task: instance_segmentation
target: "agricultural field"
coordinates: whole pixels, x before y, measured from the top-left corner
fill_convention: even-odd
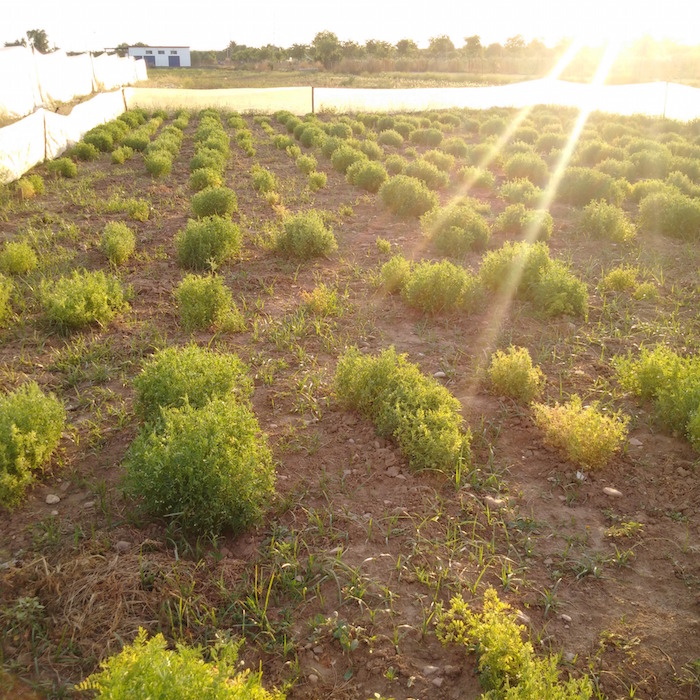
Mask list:
[[[455,110],[417,114],[261,116],[214,112],[131,112],[89,133],[72,151],[0,190],[0,528],[0,695],[7,697],[135,697],[162,687],[207,688],[213,698],[700,698],[700,358],[700,124],[594,114],[583,124],[575,111],[538,107],[528,112]]]

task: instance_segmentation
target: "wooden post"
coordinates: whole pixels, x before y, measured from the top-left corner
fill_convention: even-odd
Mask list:
[[[314,92],[314,88],[312,85],[311,90],[311,110],[312,114],[315,114],[315,103]]]

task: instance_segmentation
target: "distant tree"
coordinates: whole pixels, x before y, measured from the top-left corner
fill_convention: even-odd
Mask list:
[[[385,58],[391,56],[394,50],[393,45],[388,42],[379,40],[368,40],[365,45],[365,49],[368,55],[377,58]]]
[[[502,57],[504,51],[504,47],[499,43],[490,43],[486,48],[484,52],[486,57],[491,58],[497,58]]]
[[[128,55],[128,50],[131,45],[126,42],[119,44],[115,47],[115,51],[119,57],[124,57]]]
[[[352,41],[346,41],[342,43],[341,52],[344,59],[359,59],[365,57],[365,48],[356,42]]]
[[[507,39],[504,47],[507,52],[515,54],[520,53],[525,49],[526,45],[524,37],[520,34],[514,36]]]
[[[481,42],[479,35],[474,35],[464,38],[465,44],[462,50],[468,59],[469,67],[471,70],[475,61],[482,58],[484,52],[484,48]]]
[[[455,46],[449,37],[445,35],[441,35],[439,36],[430,38],[429,43],[428,52],[432,54],[445,57],[451,54],[455,51]]]
[[[287,51],[288,57],[298,61],[304,60],[307,56],[309,52],[309,46],[305,44],[293,44]]]
[[[330,69],[341,58],[341,45],[336,34],[329,31],[323,31],[316,34],[312,42],[315,57],[326,69]]]
[[[47,53],[50,51],[47,33],[42,29],[33,29],[26,32],[29,43],[31,47],[43,54]]]
[[[396,45],[396,49],[398,56],[403,57],[414,55],[418,53],[418,47],[415,41],[408,39],[403,39],[398,41]]]
[[[11,42],[5,42],[4,45],[6,47],[16,47],[21,46],[26,47],[26,40],[24,37]]]

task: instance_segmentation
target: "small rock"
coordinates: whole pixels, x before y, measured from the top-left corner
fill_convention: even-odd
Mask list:
[[[548,566],[553,564],[554,563],[552,558],[548,557],[549,558],[544,559],[543,563]]]
[[[610,487],[606,487],[603,489],[603,493],[611,497],[620,497],[624,494],[618,490],[614,488]]]
[[[572,617],[566,614],[561,614],[561,620],[567,623],[571,623],[572,621]]]
[[[586,480],[586,475],[580,470],[576,472],[576,479],[580,482],[582,482]]]
[[[355,440],[353,438],[349,438],[348,441],[349,444],[355,444]]]
[[[505,503],[503,499],[493,497],[488,495],[484,497],[484,500],[488,506],[494,508],[498,508],[503,507]]]
[[[644,444],[638,439],[633,437],[628,440],[630,446],[636,447],[640,447]]]
[[[221,547],[219,551],[222,558],[227,558],[231,556],[231,551],[226,547]]]
[[[313,653],[318,655],[320,656],[323,652],[323,647],[319,645],[314,647],[313,648]]]
[[[434,378],[446,378],[447,374],[443,371],[436,371],[433,375]]]
[[[446,676],[453,678],[460,675],[461,669],[457,666],[449,665],[444,667],[443,671]]]
[[[688,476],[690,472],[682,467],[678,467],[676,471],[679,477],[684,478]]]
[[[423,675],[425,676],[429,676],[435,674],[439,669],[438,667],[430,665],[427,666],[423,668]]]
[[[45,500],[46,504],[50,505],[54,505],[59,503],[61,499],[58,495],[54,494],[51,494],[47,495]]]
[[[95,507],[95,501],[88,501],[83,504],[83,508],[87,510],[92,509]]]
[[[441,677],[437,677],[433,679],[432,680],[432,684],[436,687],[440,688],[445,680]]]
[[[58,510],[52,510],[51,512],[51,516],[58,516],[59,512]]]
[[[573,663],[576,657],[575,653],[569,652],[565,652],[563,655],[563,660],[568,663]]]
[[[388,476],[393,478],[399,476],[400,472],[400,468],[397,466],[392,466],[387,470],[387,474]]]
[[[308,679],[311,684],[317,684],[319,680],[319,677],[315,674],[308,674]]]
[[[129,551],[131,547],[131,543],[127,541],[122,540],[115,543],[114,548],[118,553],[125,553]]]

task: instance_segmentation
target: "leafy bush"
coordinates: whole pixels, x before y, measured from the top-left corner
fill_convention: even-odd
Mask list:
[[[278,188],[278,184],[276,178],[273,173],[255,163],[251,169],[252,185],[255,190],[262,193],[266,193],[276,191]]]
[[[317,167],[317,162],[316,158],[312,155],[300,155],[296,160],[296,164],[299,170],[303,173],[308,175],[315,171]]]
[[[70,157],[83,161],[92,161],[97,160],[100,156],[99,150],[93,145],[91,143],[79,142],[74,145],[70,150]]]
[[[380,145],[373,141],[369,140],[365,140],[360,143],[360,151],[364,153],[370,160],[377,161],[382,159],[384,155],[384,152]]]
[[[226,162],[226,157],[218,150],[207,148],[200,148],[190,161],[189,166],[191,173],[202,168],[208,168],[219,172],[223,172]]]
[[[183,279],[176,290],[176,296],[182,325],[186,331],[203,330],[215,326],[224,330],[244,330],[245,322],[235,305],[230,291],[220,277],[194,275],[190,274]]]
[[[443,139],[443,134],[439,129],[433,128],[420,128],[411,132],[409,138],[410,142],[418,145],[422,145],[430,147],[435,147],[439,146]]]
[[[455,157],[446,153],[441,150],[431,150],[424,153],[422,157],[424,160],[432,164],[442,172],[449,173],[454,168],[455,162]]]
[[[11,313],[11,299],[14,289],[14,284],[11,280],[0,274],[0,326],[4,325]]]
[[[401,255],[396,255],[384,264],[381,269],[379,278],[382,286],[390,294],[398,292],[403,289],[411,274],[411,263]]]
[[[508,159],[504,165],[504,169],[507,177],[511,180],[525,178],[537,185],[541,185],[545,184],[548,178],[548,167],[544,160],[539,156],[531,152],[517,153]]]
[[[49,162],[46,165],[48,172],[68,178],[74,178],[77,174],[77,166],[70,158],[62,157]]]
[[[505,200],[511,203],[521,203],[527,206],[534,206],[541,198],[543,193],[542,190],[527,179],[520,179],[518,180],[508,181],[501,186],[499,193]]]
[[[146,149],[150,142],[150,136],[148,131],[139,129],[139,130],[133,132],[124,137],[122,144],[123,145],[140,152]]]
[[[115,164],[123,164],[127,160],[132,158],[134,153],[133,149],[127,146],[121,146],[121,147],[114,149],[111,154],[111,162]]]
[[[349,145],[345,144],[340,146],[334,150],[331,156],[331,163],[334,169],[342,173],[346,173],[347,169],[354,163],[358,161],[367,159],[367,155]]]
[[[640,225],[644,230],[686,240],[696,241],[700,236],[700,202],[681,193],[667,191],[648,195],[640,202]]]
[[[498,231],[515,234],[524,234],[529,241],[547,241],[551,236],[553,228],[553,219],[550,213],[545,210],[527,210],[523,204],[514,204],[508,206],[496,219],[494,228]]]
[[[327,177],[326,173],[322,172],[313,172],[309,174],[309,186],[312,191],[316,191],[326,186],[327,181]]]
[[[488,372],[489,379],[495,393],[507,396],[517,400],[529,403],[541,393],[544,376],[539,367],[533,367],[531,358],[527,348],[517,348],[511,345],[506,353],[498,349],[492,356]]]
[[[470,206],[459,204],[436,208],[428,212],[421,217],[421,228],[423,232],[431,241],[437,252],[443,255],[460,256],[474,249],[483,249],[487,244],[490,233],[486,220]]]
[[[594,238],[620,242],[631,240],[636,235],[635,227],[621,208],[603,201],[593,201],[584,207],[578,222],[578,228],[584,234]]]
[[[419,159],[409,163],[404,170],[405,175],[419,180],[426,184],[431,190],[435,190],[446,187],[449,183],[449,176],[440,170],[434,165],[426,160]]]
[[[602,291],[610,291],[619,292],[636,289],[638,269],[628,266],[619,266],[610,270],[601,281],[599,286]]]
[[[626,439],[628,419],[617,413],[606,415],[599,410],[595,404],[583,407],[580,397],[574,395],[569,402],[551,407],[541,404],[533,404],[535,424],[545,433],[545,441],[562,451],[566,458],[578,465],[594,469],[603,467],[622,446]]]
[[[290,216],[283,222],[283,226],[276,239],[276,249],[285,255],[302,259],[327,255],[337,250],[337,243],[333,232],[325,224],[321,215],[315,209]]]
[[[414,266],[402,289],[402,294],[407,303],[411,306],[429,314],[435,314],[460,310],[472,311],[480,297],[481,288],[478,279],[463,268],[446,261],[436,263],[424,261]]]
[[[27,242],[14,241],[6,242],[0,254],[0,271],[10,275],[24,275],[34,270],[38,264],[38,260],[36,254],[31,246]]]
[[[66,414],[62,403],[53,394],[46,396],[35,382],[29,382],[15,391],[0,397],[0,504],[8,508],[16,506],[34,477],[34,473],[48,461],[58,444],[65,425]]]
[[[186,398],[182,408],[162,408],[160,423],[154,427],[146,427],[133,442],[126,459],[127,484],[130,491],[143,499],[147,511],[157,516],[174,517],[189,531],[217,534],[224,530],[240,532],[258,520],[274,491],[274,469],[270,451],[251,408],[239,401],[213,399],[200,407],[193,406]]]
[[[349,183],[370,192],[377,192],[381,186],[388,178],[387,171],[381,163],[374,161],[369,161],[359,160],[352,164],[346,171],[346,178]]]
[[[619,205],[622,201],[625,193],[618,181],[602,172],[588,168],[578,167],[568,167],[563,174],[557,190],[557,197],[560,201],[577,206],[584,206],[593,200],[605,200],[611,204]]]
[[[446,612],[440,607],[437,612],[437,637],[443,644],[452,643],[465,647],[467,651],[477,653],[480,682],[488,692],[481,697],[497,700],[590,700],[593,690],[590,680],[585,676],[579,680],[570,679],[563,684],[559,681],[556,656],[541,659],[536,656],[531,642],[521,639],[525,628],[516,622],[516,616],[509,605],[499,600],[495,590],[490,587],[484,593],[483,613],[472,613],[460,594],[450,600],[450,607]]]
[[[106,700],[110,698],[167,698],[171,700],[190,700],[195,687],[198,697],[214,700],[284,700],[282,693],[268,692],[262,687],[260,674],[249,675],[249,671],[238,672],[237,655],[239,647],[229,644],[216,646],[212,662],[203,662],[201,649],[178,644],[175,651],[168,650],[164,637],[160,633],[148,640],[146,631],[140,628],[138,635],[132,644],[124,646],[120,653],[102,662],[100,671],[91,675],[78,686],[78,690],[97,692],[96,700]]]
[[[458,474],[470,458],[470,431],[462,431],[462,421],[459,401],[444,387],[435,380],[422,374],[418,367],[408,361],[406,355],[398,355],[392,346],[376,357],[364,356],[355,348],[350,349],[339,359],[335,376],[335,386],[337,394],[342,403],[372,420],[379,435],[394,439],[414,470],[429,469]]]
[[[408,162],[406,159],[397,154],[393,154],[388,156],[384,163],[386,169],[389,175],[396,175],[403,172]]]
[[[442,142],[441,147],[443,151],[458,158],[463,158],[467,156],[468,152],[468,147],[465,141],[459,137],[452,137]]]
[[[495,187],[495,179],[492,173],[487,170],[473,166],[465,166],[456,173],[456,177],[457,181],[467,183],[468,187],[481,188],[491,190]]]
[[[241,235],[239,227],[228,219],[212,215],[201,220],[189,220],[185,228],[176,235],[175,242],[177,250],[178,262],[182,267],[197,270],[212,269],[240,253]]]
[[[123,289],[119,281],[114,278],[109,278],[101,271],[74,270],[70,277],[62,277],[54,282],[44,280],[40,286],[40,299],[47,320],[62,332],[84,327],[94,323],[102,325],[108,323],[120,312],[128,308]]]
[[[547,316],[569,315],[580,316],[585,316],[588,309],[588,293],[586,284],[575,276],[570,271],[562,262],[555,260],[543,270],[535,287],[532,291],[532,300],[535,306]]]
[[[145,156],[144,161],[147,172],[154,177],[165,177],[170,174],[172,166],[172,158],[168,153],[161,151],[156,151]]]
[[[322,283],[315,287],[311,292],[302,291],[302,296],[304,308],[316,317],[326,317],[339,315],[341,308],[337,290]]]
[[[492,117],[480,124],[479,131],[479,135],[483,137],[494,136],[498,136],[505,132],[507,125],[504,119],[497,117]]]
[[[136,242],[134,233],[127,225],[122,222],[110,222],[105,225],[101,238],[100,245],[101,251],[107,256],[111,263],[118,266],[127,261],[134,251]]]
[[[206,189],[208,187],[213,187],[218,188],[224,183],[219,171],[208,167],[200,168],[193,171],[189,179],[189,187],[196,192]]]
[[[380,144],[395,147],[400,147],[404,141],[404,137],[398,132],[392,129],[383,130],[378,136],[376,141]]]
[[[223,217],[230,217],[237,209],[237,199],[234,191],[226,187],[208,187],[193,196],[191,200],[191,209],[196,217],[201,218],[214,216]]]
[[[418,217],[438,205],[437,195],[429,190],[420,179],[400,174],[391,178],[380,187],[379,194],[383,203],[395,214],[405,217],[409,216]]]

